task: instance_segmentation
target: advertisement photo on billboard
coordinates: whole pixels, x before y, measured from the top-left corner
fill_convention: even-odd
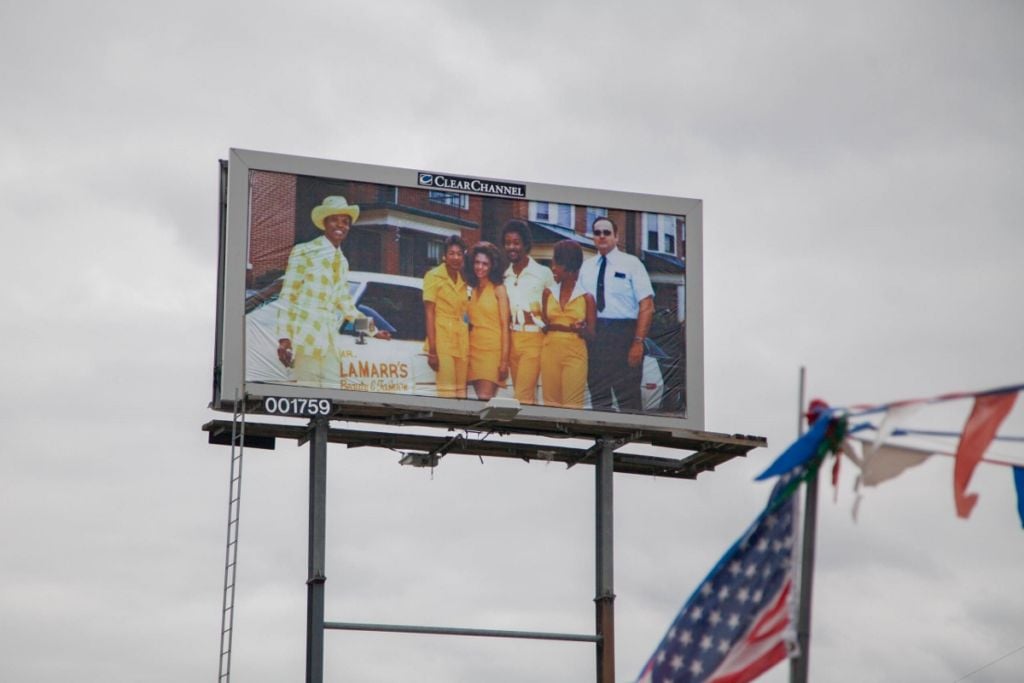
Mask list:
[[[600,416],[613,421],[673,419],[692,424],[702,413],[702,378],[687,376],[699,370],[699,280],[694,283],[694,241],[699,255],[700,201],[532,184],[336,162],[305,163],[299,158],[250,152],[249,164],[228,165],[227,222],[222,268],[221,379],[235,377],[247,395],[307,395],[420,406],[508,398],[536,415],[553,414],[584,422]]]

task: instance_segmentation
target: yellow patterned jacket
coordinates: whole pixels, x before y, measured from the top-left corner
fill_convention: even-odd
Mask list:
[[[278,302],[277,319],[277,339],[290,338],[295,353],[322,359],[331,345],[331,337],[345,321],[366,317],[356,307],[349,289],[348,278],[349,266],[344,254],[325,237],[321,236],[308,242],[297,244],[292,250],[288,260],[284,281]]]

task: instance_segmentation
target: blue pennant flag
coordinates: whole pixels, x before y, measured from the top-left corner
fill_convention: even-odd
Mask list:
[[[815,455],[826,436],[830,421],[830,412],[824,411],[816,420],[809,430],[789,446],[756,480],[765,480],[791,471],[797,467],[803,465]]]
[[[1023,527],[1024,525],[1024,467],[1014,465],[1013,470],[1015,486],[1017,494],[1017,503],[1018,511]]]

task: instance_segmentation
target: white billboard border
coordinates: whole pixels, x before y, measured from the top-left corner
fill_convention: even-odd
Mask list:
[[[221,234],[223,262],[218,264],[222,297],[218,309],[214,389],[212,409],[232,412],[236,394],[249,400],[273,396],[327,398],[342,411],[346,405],[368,408],[379,407],[381,417],[411,411],[463,417],[479,414],[485,404],[476,400],[427,397],[245,382],[245,286],[249,225],[249,173],[254,170],[417,188],[417,170],[329,160],[233,148],[229,151],[225,225]],[[579,425],[588,433],[604,425],[617,429],[671,431],[704,429],[703,343],[703,249],[702,200],[555,185],[470,175],[462,172],[450,175],[526,185],[526,200],[563,203],[686,216],[685,342],[686,416],[622,413],[523,405],[516,419],[503,425],[503,430],[516,431],[516,422],[550,423],[553,431],[563,432],[566,426]]]

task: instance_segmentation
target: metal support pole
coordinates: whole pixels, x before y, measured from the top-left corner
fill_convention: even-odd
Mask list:
[[[816,474],[805,481],[805,495],[801,558],[799,604],[797,628],[797,636],[799,651],[796,657],[791,660],[790,677],[791,683],[807,683],[809,671],[809,651],[814,565],[815,561],[816,529],[818,490],[818,478]],[[800,367],[799,405],[798,435],[802,436],[804,432],[804,412],[806,404],[805,389],[806,378],[805,367]]]
[[[326,541],[326,452],[328,429],[328,420],[318,419],[311,422],[312,436],[310,443],[309,488],[309,522],[307,600],[306,672],[306,683],[322,683],[324,666],[325,557]]]
[[[325,622],[324,628],[329,629],[358,631],[437,635],[470,636],[500,638],[511,638],[576,642],[598,642],[599,638],[595,635],[543,632],[447,627],[439,627],[389,624],[378,624],[343,622]]]
[[[595,469],[596,495],[596,591],[595,602],[596,606],[597,662],[597,683],[614,683],[615,666],[614,645],[613,536],[613,454],[615,445],[611,439],[602,439]]]
[[[818,488],[818,479],[815,475],[805,483],[806,489],[802,552],[800,592],[797,633],[799,648],[798,658],[794,659],[791,675],[792,683],[804,683],[808,682],[809,664],[809,650],[815,546]]]

